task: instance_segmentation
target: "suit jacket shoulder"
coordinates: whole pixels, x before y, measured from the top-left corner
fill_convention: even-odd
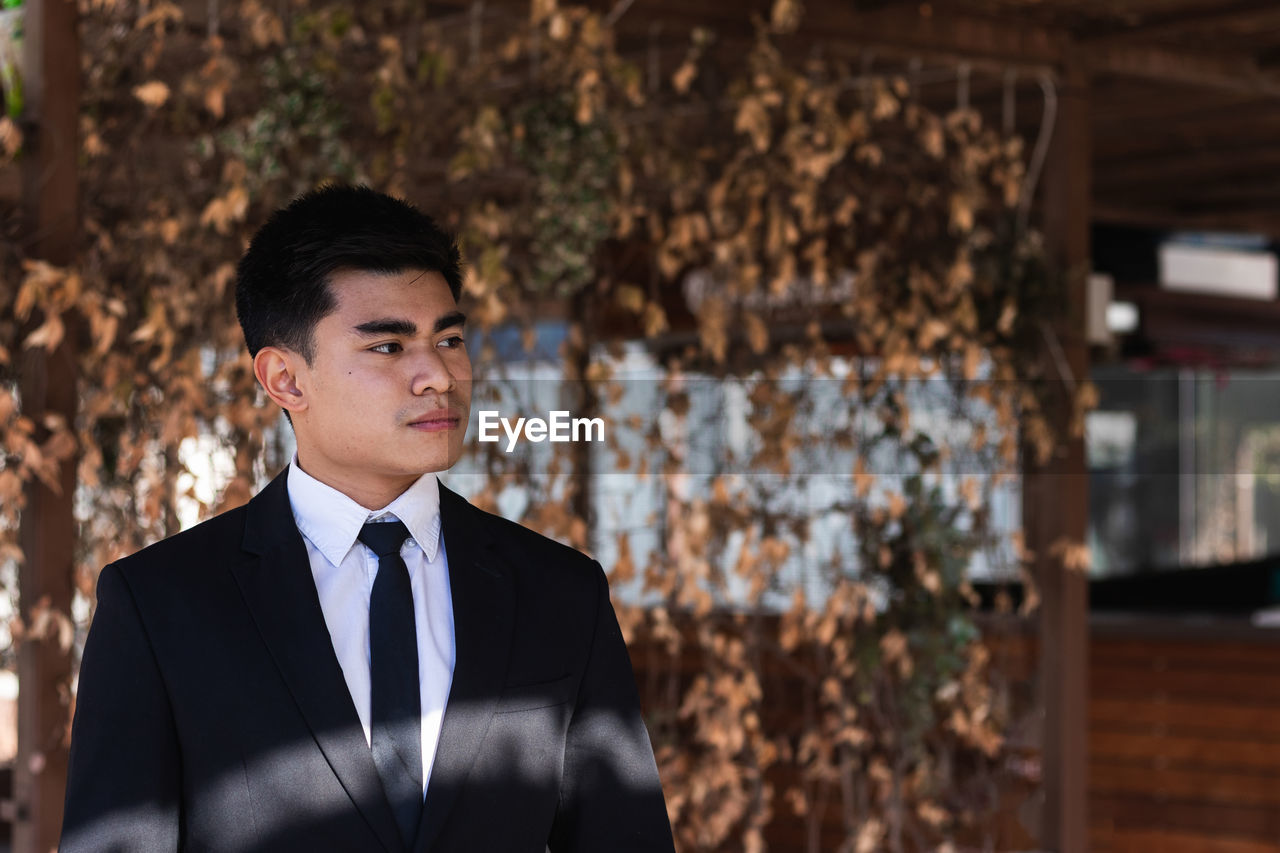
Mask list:
[[[247,504],[226,511],[197,524],[192,527],[151,544],[130,555],[117,560],[114,564],[130,584],[139,583],[181,584],[193,574],[217,565],[218,557],[230,558],[239,552],[244,538]]]
[[[442,484],[440,488],[442,505],[453,506],[470,517],[470,521],[503,559],[517,566],[523,564],[567,574],[573,581],[595,584],[595,572],[601,570],[595,560],[578,550],[518,523],[477,507]]]

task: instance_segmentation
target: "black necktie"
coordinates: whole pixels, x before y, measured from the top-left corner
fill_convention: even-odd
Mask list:
[[[406,845],[412,847],[423,805],[421,738],[421,714],[417,643],[413,602],[408,569],[399,552],[409,533],[403,522],[366,523],[357,538],[378,555],[379,564],[371,595],[369,615],[371,654],[371,744],[373,758]]]

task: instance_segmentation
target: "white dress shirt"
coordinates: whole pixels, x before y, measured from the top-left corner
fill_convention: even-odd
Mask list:
[[[367,740],[371,743],[371,701],[369,601],[378,566],[378,556],[356,538],[367,521],[399,519],[408,528],[410,536],[400,551],[410,574],[418,649],[424,796],[428,784],[455,663],[454,627],[447,562],[441,529],[438,480],[433,472],[425,474],[385,508],[371,512],[344,494],[306,474],[297,463],[296,453],[289,468],[287,484],[293,515],[304,540],[326,625]]]

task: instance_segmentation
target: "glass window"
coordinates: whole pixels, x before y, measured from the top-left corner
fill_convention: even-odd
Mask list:
[[[1280,549],[1280,473],[1280,371],[1164,367],[1142,371],[1122,364],[1094,368],[1093,379],[1099,390],[1099,406],[1086,420],[1086,448],[1090,479],[1089,536],[1095,574],[1103,576],[1232,563],[1260,558]]]

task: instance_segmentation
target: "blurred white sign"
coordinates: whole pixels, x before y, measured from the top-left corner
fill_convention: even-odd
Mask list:
[[[1274,300],[1277,296],[1277,259],[1273,253],[1219,247],[1164,243],[1158,248],[1160,286],[1168,290],[1267,300]]]

